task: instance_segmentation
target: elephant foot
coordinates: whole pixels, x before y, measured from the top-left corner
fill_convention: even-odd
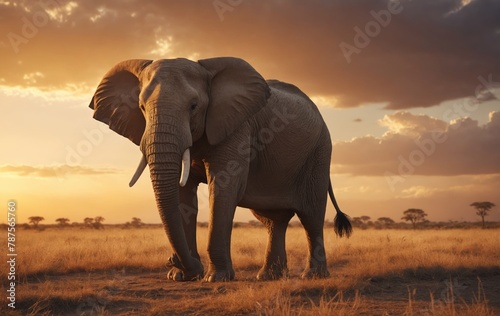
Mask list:
[[[288,269],[285,267],[273,267],[275,268],[268,267],[264,267],[259,270],[259,271],[256,277],[258,281],[278,280],[278,279],[287,278],[288,276]]]
[[[209,271],[206,275],[205,274],[204,281],[209,282],[225,282],[234,280],[235,274],[234,276],[234,272],[231,268],[231,270],[213,271]]]
[[[324,265],[320,265],[313,268],[309,268],[304,271],[301,275],[302,280],[303,279],[310,279],[325,278],[329,277],[330,273],[328,271],[325,263]]]
[[[167,274],[167,279],[180,282],[187,281],[195,281],[203,279],[204,271],[203,266],[199,260],[195,258],[192,258],[196,261],[197,265],[196,269],[190,270],[186,270],[181,264],[179,259],[175,253],[173,256],[168,259],[169,262],[167,266],[171,268]]]
[[[201,272],[194,272],[184,271],[177,268],[171,268],[167,273],[167,280],[171,280],[179,282],[194,281],[200,280],[202,279],[204,274],[202,269]]]

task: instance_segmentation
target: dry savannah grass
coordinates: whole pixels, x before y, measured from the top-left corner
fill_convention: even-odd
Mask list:
[[[438,230],[356,230],[350,239],[337,239],[331,229],[325,229],[326,247],[331,277],[319,280],[302,280],[298,278],[305,265],[307,251],[304,229],[294,227],[287,232],[287,246],[290,275],[288,279],[269,282],[258,282],[253,279],[263,261],[267,235],[263,228],[247,227],[233,229],[232,251],[237,281],[215,284],[200,282],[178,283],[166,281],[165,263],[171,251],[163,231],[159,228],[145,228],[131,229],[109,228],[98,230],[68,228],[64,229],[49,228],[43,231],[19,230],[17,243],[18,277],[16,310],[7,309],[5,298],[0,310],[0,314],[17,315],[216,315],[243,314],[264,315],[500,315],[500,235],[497,229]],[[207,228],[198,228],[199,249],[206,249]],[[5,290],[7,283],[6,270],[2,269],[1,279]],[[206,251],[201,251],[202,259],[206,265]]]

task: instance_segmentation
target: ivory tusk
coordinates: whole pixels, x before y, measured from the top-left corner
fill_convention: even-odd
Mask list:
[[[146,157],[143,155],[137,168],[130,182],[129,183],[129,187],[132,187],[140,177],[147,165]]]
[[[183,187],[185,186],[188,180],[190,169],[191,160],[190,159],[190,151],[188,147],[184,152],[182,158],[182,166],[181,175],[179,183],[180,186]]]

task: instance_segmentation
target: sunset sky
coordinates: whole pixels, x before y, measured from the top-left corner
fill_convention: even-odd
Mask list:
[[[0,199],[5,211],[10,198],[18,202],[18,222],[26,222],[29,216],[44,216],[48,225],[61,216],[81,223],[85,217],[104,216],[107,223],[123,223],[135,216],[147,223],[160,222],[149,178],[146,172],[132,189],[127,186],[141,156],[137,146],[93,119],[88,105],[102,76],[117,62],[133,58],[155,59],[185,57],[194,60],[219,56],[234,56],[244,58],[267,79],[277,79],[295,84],[316,102],[330,130],[333,142],[331,177],[339,204],[351,217],[366,215],[374,220],[383,216],[399,221],[405,209],[422,208],[431,221],[476,221],[480,219],[469,205],[477,201],[489,201],[497,204],[486,220],[500,221],[500,25],[500,1],[492,0],[362,0],[180,1],[65,1],[61,0],[17,1],[0,1],[0,149]],[[199,221],[207,221],[206,187],[201,187]],[[255,219],[247,209],[236,211],[235,221]],[[329,202],[326,217],[333,220],[334,210]]]

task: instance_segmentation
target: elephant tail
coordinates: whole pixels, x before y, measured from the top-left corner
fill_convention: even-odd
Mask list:
[[[334,219],[334,230],[337,235],[341,237],[345,235],[348,239],[352,233],[352,226],[350,222],[349,218],[346,214],[341,211],[339,206],[338,205],[334,195],[331,183],[331,181],[329,181],[329,185],[328,190],[330,197],[335,208],[337,213]]]

